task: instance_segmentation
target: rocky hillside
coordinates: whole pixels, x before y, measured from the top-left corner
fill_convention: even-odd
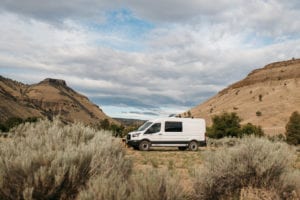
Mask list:
[[[211,117],[222,113],[223,112],[235,112],[243,119],[242,123],[252,123],[256,125],[261,125],[267,134],[279,134],[285,132],[285,126],[292,112],[297,110],[300,111],[300,59],[293,59],[293,60],[278,62],[267,65],[263,68],[252,71],[245,79],[233,84],[205,102],[182,114],[185,115],[190,115],[194,117],[204,117],[207,121],[208,125],[211,125]]]
[[[68,86],[64,80],[52,79],[48,78],[37,84],[28,85],[0,76],[0,122],[12,117],[19,117],[23,118],[32,117],[45,117],[52,118],[53,116],[60,115],[63,120],[67,122],[73,122],[77,121],[86,124],[92,124],[99,123],[99,120],[108,119],[112,122],[116,122],[110,118],[96,105],[90,102],[88,98],[76,92]]]

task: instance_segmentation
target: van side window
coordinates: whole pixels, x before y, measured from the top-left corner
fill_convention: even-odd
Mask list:
[[[165,132],[182,132],[182,122],[165,122]]]
[[[161,131],[161,123],[156,123],[152,125],[145,133],[146,134],[150,134],[157,133]]]

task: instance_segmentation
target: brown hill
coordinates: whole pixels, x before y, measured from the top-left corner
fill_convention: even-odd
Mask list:
[[[204,117],[207,121],[208,125],[211,125],[211,117],[222,113],[223,112],[235,112],[243,119],[242,123],[252,123],[256,125],[261,125],[267,134],[279,134],[285,132],[285,126],[292,112],[297,110],[300,111],[300,59],[293,59],[293,60],[278,62],[267,65],[263,68],[252,71],[245,79],[233,84],[205,102],[193,108],[182,115],[188,115],[187,113],[194,117]]]
[[[110,118],[96,105],[90,102],[88,98],[76,92],[66,85],[65,80],[52,79],[48,78],[37,84],[28,85],[0,76],[0,122],[6,120],[11,117],[19,117],[23,118],[32,117],[45,117],[52,118],[53,116],[60,115],[63,120],[67,122],[73,122],[77,121],[86,124],[94,124],[99,123],[100,120],[107,119],[110,121],[118,124],[119,123]]]

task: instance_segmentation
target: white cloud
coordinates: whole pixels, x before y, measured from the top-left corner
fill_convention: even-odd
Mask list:
[[[61,78],[66,80],[69,85],[81,91],[98,103],[107,106],[129,106],[141,109],[155,109],[162,113],[161,109],[168,110],[176,110],[193,106],[203,101],[224,87],[242,78],[252,70],[270,62],[298,57],[300,52],[299,24],[300,6],[297,1],[286,2],[273,0],[263,1],[236,1],[229,3],[221,0],[216,2],[208,1],[143,1],[132,0],[114,5],[108,1],[90,1],[84,4],[79,0],[69,2],[65,1],[58,10],[57,4],[52,2],[46,2],[42,5],[37,0],[27,0],[20,2],[10,1],[3,4],[0,14],[0,73],[18,79],[35,82],[47,77]],[[142,20],[154,22],[154,28],[143,36],[143,40],[128,37],[115,27],[113,31],[106,32],[89,26],[84,22],[91,20],[94,24],[97,17],[101,18],[107,10],[125,7],[131,10],[134,16]],[[133,52],[125,50],[137,44],[144,46],[141,50]],[[135,114],[149,112],[146,110],[133,110]],[[96,23],[103,23],[104,18]]]

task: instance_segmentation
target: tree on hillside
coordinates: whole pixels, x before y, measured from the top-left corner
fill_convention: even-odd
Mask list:
[[[212,127],[208,128],[207,135],[212,138],[216,138],[218,139],[224,137],[229,137],[229,136],[233,137],[237,137],[240,135],[241,129],[240,123],[241,121],[240,117],[235,113],[228,113],[226,112],[219,116],[217,115],[212,118],[213,123]]]
[[[289,120],[289,121],[286,126],[286,139],[289,144],[293,144],[295,145],[300,144],[300,114],[296,111],[294,112],[293,112]]]

